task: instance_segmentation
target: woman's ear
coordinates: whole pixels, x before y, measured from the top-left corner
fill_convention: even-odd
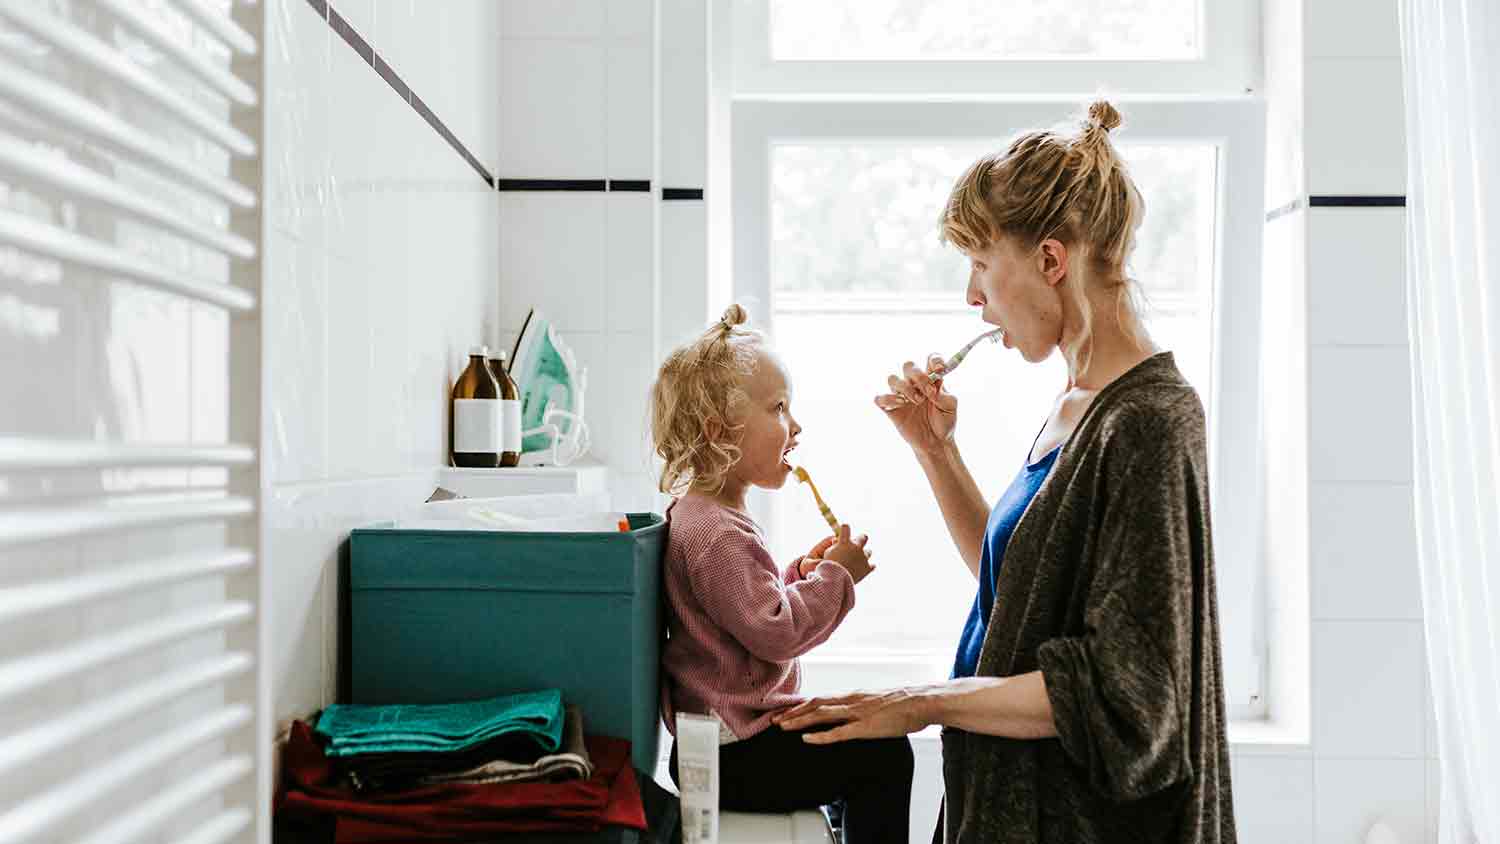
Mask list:
[[[1068,247],[1060,241],[1054,238],[1046,238],[1040,244],[1037,251],[1037,263],[1038,269],[1044,280],[1050,286],[1055,286],[1067,276],[1069,257]]]

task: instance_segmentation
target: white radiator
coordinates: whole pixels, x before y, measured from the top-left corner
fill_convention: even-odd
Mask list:
[[[0,842],[270,842],[269,689],[259,508],[261,196],[262,3],[227,0],[0,0]]]

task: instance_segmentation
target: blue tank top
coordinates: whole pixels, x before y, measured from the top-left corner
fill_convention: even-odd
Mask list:
[[[1060,450],[1060,445],[1035,463],[1024,465],[997,502],[988,519],[981,553],[977,594],[960,637],[952,674],[954,678],[973,676],[995,599],[995,586],[1006,546],[1020,518],[1044,481]]]

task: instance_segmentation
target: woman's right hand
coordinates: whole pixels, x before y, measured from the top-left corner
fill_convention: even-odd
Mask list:
[[[936,354],[928,358],[926,371],[919,370],[911,360],[904,363],[901,375],[892,375],[887,379],[890,392],[876,397],[875,402],[886,414],[906,442],[917,452],[930,452],[941,448],[951,442],[956,425],[957,397],[943,389],[940,379],[944,369],[943,359]]]

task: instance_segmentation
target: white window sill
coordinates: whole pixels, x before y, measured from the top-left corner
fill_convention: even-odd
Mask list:
[[[1251,720],[1231,720],[1227,730],[1232,754],[1258,756],[1305,757],[1311,756],[1312,750],[1306,726],[1264,719]]]

